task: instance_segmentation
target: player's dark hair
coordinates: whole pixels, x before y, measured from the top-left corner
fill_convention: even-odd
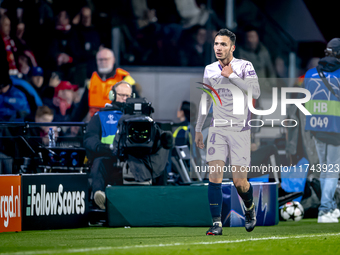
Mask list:
[[[224,29],[220,29],[215,36],[214,40],[215,42],[216,37],[219,36],[225,36],[229,37],[233,45],[235,45],[236,39],[236,35],[234,33],[227,29],[223,28]]]

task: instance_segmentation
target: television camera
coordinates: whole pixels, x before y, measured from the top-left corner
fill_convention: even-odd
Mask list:
[[[154,109],[148,101],[144,98],[128,98],[124,106],[123,115],[119,121],[118,126],[118,130],[114,140],[114,147],[118,156],[123,158],[127,153],[137,157],[155,153],[162,147],[166,149],[171,149],[173,141],[171,132],[167,131],[162,131],[155,121],[151,117],[151,115],[154,111]]]

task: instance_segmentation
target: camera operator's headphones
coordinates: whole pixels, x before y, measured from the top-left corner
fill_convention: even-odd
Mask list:
[[[132,92],[132,87],[128,82],[124,81],[119,81],[121,82],[117,82],[113,87],[112,85],[112,88],[109,93],[109,100],[113,101],[111,102],[116,102],[117,96],[116,88],[121,84],[127,84],[131,89]]]

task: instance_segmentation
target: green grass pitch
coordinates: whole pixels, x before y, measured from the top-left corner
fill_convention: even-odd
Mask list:
[[[280,222],[278,226],[262,227],[256,227],[253,232],[247,233],[243,227],[233,228],[223,227],[223,236],[205,236],[206,228],[197,227],[145,228],[113,228],[97,227],[61,230],[27,231],[16,233],[0,233],[0,255],[7,254],[111,254],[249,254],[271,254],[278,255],[283,254],[288,255],[299,254],[340,254],[340,224],[318,224],[315,219],[305,219],[298,222]]]

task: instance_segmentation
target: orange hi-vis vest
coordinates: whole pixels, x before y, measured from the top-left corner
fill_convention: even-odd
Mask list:
[[[89,97],[88,95],[89,101],[90,115],[91,117],[101,108],[105,107],[105,104],[109,103],[110,105],[111,101],[109,98],[109,93],[113,85],[114,85],[118,82],[123,80],[124,78],[129,77],[133,80],[127,71],[124,70],[120,68],[117,68],[114,76],[104,81],[100,78],[97,72],[93,73],[90,81],[88,89],[89,91]]]

